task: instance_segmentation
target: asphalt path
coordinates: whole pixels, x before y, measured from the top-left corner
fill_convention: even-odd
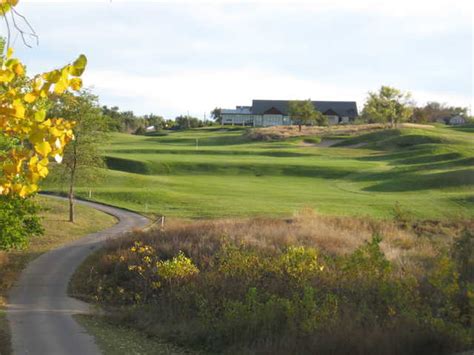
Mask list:
[[[150,221],[138,214],[112,207],[85,201],[77,201],[77,203],[91,207],[114,216],[118,219],[118,223],[106,230],[88,235],[80,239],[44,254],[32,261],[22,273],[18,281],[12,289],[9,295],[9,303],[7,307],[7,315],[11,328],[13,353],[19,355],[27,354],[44,355],[69,354],[76,355],[88,355],[101,354],[92,336],[88,334],[73,318],[74,314],[91,313],[90,305],[67,295],[68,284],[73,274],[86,257],[101,247],[107,239],[120,237],[125,232],[145,227]]]

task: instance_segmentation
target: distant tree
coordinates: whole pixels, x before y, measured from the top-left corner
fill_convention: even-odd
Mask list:
[[[108,123],[107,118],[103,114],[101,109],[98,105],[98,97],[85,90],[84,89],[78,96],[71,95],[66,95],[55,101],[50,111],[67,120],[75,121],[74,133],[75,139],[66,147],[62,163],[55,166],[55,178],[68,184],[69,212],[69,221],[74,223],[75,217],[75,200],[74,202],[76,182],[81,181],[87,183],[92,183],[97,177],[97,169],[104,165],[100,147],[105,141]]]
[[[180,116],[176,117],[175,122],[175,128],[180,129],[186,129],[202,127],[202,121],[194,117],[186,115],[184,116]]]
[[[106,117],[108,129],[110,131],[122,132],[122,124],[121,115],[117,106],[114,106],[110,108],[104,105],[101,109],[103,114]]]
[[[315,123],[319,124],[324,125],[326,119],[320,112],[316,110],[311,100],[309,99],[307,100],[299,101],[290,101],[289,106],[289,111],[290,119],[298,125],[300,133],[302,129],[302,125],[306,125]]]
[[[134,134],[137,135],[145,135],[147,131],[143,126],[139,126],[135,131]]]
[[[151,114],[147,115],[146,115],[142,118],[145,120],[146,124],[147,127],[152,126],[154,126],[156,130],[158,130],[163,129],[165,125],[165,121],[163,117],[157,115]]]
[[[175,126],[176,125],[175,120],[170,119],[166,119],[168,120],[165,120],[164,127],[166,129],[173,129]]]
[[[323,115],[320,111],[316,110],[315,109],[315,114],[314,119],[315,121],[318,126],[328,126],[329,122],[327,116]]]
[[[395,88],[387,86],[382,86],[378,93],[370,92],[363,110],[363,116],[368,118],[371,122],[390,123],[392,128],[398,124],[407,120],[412,114],[411,96],[410,93],[405,93]]]
[[[422,124],[428,122],[428,114],[424,109],[419,107],[415,107],[413,110],[413,113],[411,118],[410,121],[414,123],[418,123]]]
[[[107,123],[109,130],[113,131],[117,131],[127,133],[134,133],[140,126],[144,127],[147,123],[145,118],[136,116],[133,111],[120,111],[118,107],[109,108],[103,105],[101,109],[103,114],[107,117]]]
[[[444,119],[445,118],[459,115],[465,117],[467,116],[468,111],[468,107],[462,107],[450,106],[437,102],[428,102],[424,107],[420,108],[427,119],[427,121],[434,122],[440,119]]]
[[[212,110],[211,112],[211,116],[215,121],[216,122],[220,124],[222,123],[222,109],[217,107]]]

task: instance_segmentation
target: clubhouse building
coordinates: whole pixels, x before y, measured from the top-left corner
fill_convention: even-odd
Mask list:
[[[221,109],[222,120],[222,124],[227,125],[240,125],[261,127],[266,126],[291,125],[292,121],[289,115],[289,100],[252,100],[252,106],[238,106],[234,109]],[[324,115],[328,117],[329,124],[343,124],[353,122],[358,115],[356,102],[352,101],[312,101],[314,107]]]

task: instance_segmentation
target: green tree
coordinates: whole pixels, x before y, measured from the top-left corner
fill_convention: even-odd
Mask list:
[[[418,123],[422,124],[427,122],[428,120],[428,114],[424,109],[419,107],[415,107],[413,110],[413,112],[412,116],[410,120],[411,122]]]
[[[398,124],[407,120],[411,117],[413,112],[410,93],[401,91],[395,88],[387,86],[382,86],[378,93],[370,92],[364,107],[362,115],[372,122],[386,123],[390,123],[392,128]]]
[[[187,116],[179,116],[175,118],[175,127],[178,129],[184,129],[197,128],[202,126],[202,124],[200,120],[194,117],[186,115]]]
[[[298,125],[300,133],[302,130],[302,125],[306,125],[316,123],[319,125],[323,125],[327,124],[327,120],[314,106],[311,100],[304,100],[290,101],[289,106],[289,114],[292,121]]]
[[[97,179],[98,173],[98,168],[103,167],[104,163],[100,148],[106,138],[106,134],[108,123],[106,116],[103,115],[101,109],[98,104],[98,97],[83,89],[78,96],[70,95],[66,95],[54,101],[54,102],[49,112],[55,113],[67,120],[75,121],[74,133],[75,139],[66,147],[62,163],[55,166],[54,171],[55,178],[68,185],[69,213],[69,221],[74,223],[75,217],[75,187],[77,182],[90,183]]]
[[[214,120],[220,124],[222,123],[222,109],[217,107],[212,110],[211,112],[211,116]]]
[[[165,121],[163,117],[161,116],[156,115],[152,114],[147,115],[143,116],[144,121],[145,119],[146,125],[147,127],[152,126],[154,126],[156,130],[158,130],[163,129],[165,125]]]
[[[38,236],[43,234],[43,230],[40,219],[38,216],[39,207],[30,197],[26,198],[22,198],[15,196],[4,196],[0,195],[0,250],[19,249],[23,248],[27,245],[29,237]]]

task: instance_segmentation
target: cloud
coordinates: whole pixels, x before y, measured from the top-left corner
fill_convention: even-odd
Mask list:
[[[66,63],[83,51],[89,56],[89,65],[85,79],[86,84],[93,85],[104,103],[143,113],[154,112],[172,116],[189,111],[199,116],[216,106],[229,107],[250,103],[253,98],[284,99],[303,98],[364,101],[368,90],[377,90],[380,85],[388,84],[413,92],[416,101],[436,100],[453,104],[469,105],[472,94],[472,36],[471,1],[423,0],[382,1],[378,0],[218,0],[107,1],[103,0],[27,0],[19,5],[41,35],[41,46],[32,50],[20,49],[19,53],[33,71],[47,70]]]
[[[146,76],[132,75],[126,72],[108,71],[91,71],[86,74],[85,81],[93,84],[96,91],[108,97],[124,98],[135,104],[134,110],[139,113],[155,112],[170,117],[179,114],[189,113],[199,117],[216,107],[232,108],[238,105],[250,105],[252,99],[305,99],[310,98],[316,100],[356,100],[361,110],[367,94],[367,89],[362,87],[341,86],[336,83],[297,78],[269,71],[257,70],[253,68],[243,68],[238,70],[218,71],[182,71],[161,76]],[[427,101],[435,101],[446,102],[465,106],[469,104],[469,98],[464,96],[423,91],[414,91],[413,95],[415,100],[422,105]],[[378,86],[370,89],[377,90]]]

